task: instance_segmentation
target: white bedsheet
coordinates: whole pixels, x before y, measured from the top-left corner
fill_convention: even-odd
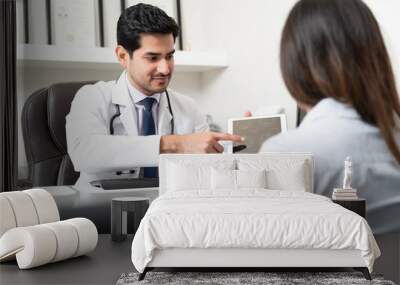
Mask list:
[[[220,193],[218,197],[195,191],[173,192],[164,194],[154,201],[141,222],[132,244],[132,261],[136,269],[141,273],[152,258],[154,249],[177,248],[254,248],[325,249],[359,249],[367,267],[372,272],[374,260],[380,255],[380,251],[373,236],[370,228],[365,219],[354,213],[341,207],[323,196],[304,192],[248,189],[248,191],[241,191]]]

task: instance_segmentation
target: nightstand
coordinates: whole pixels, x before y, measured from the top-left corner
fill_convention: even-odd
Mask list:
[[[366,218],[366,200],[364,199],[357,199],[353,200],[331,200],[335,203],[340,205],[345,208],[354,212],[364,218]]]
[[[128,212],[132,212],[134,215],[133,219],[134,227],[134,234],[139,226],[141,220],[144,216],[149,206],[150,199],[147,197],[118,197],[112,199],[111,204],[111,233],[112,241],[123,241],[127,238],[127,234]]]

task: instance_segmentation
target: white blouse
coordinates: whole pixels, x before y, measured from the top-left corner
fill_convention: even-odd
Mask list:
[[[344,170],[344,161],[347,156],[351,156],[353,166],[352,187],[358,189],[358,197],[367,199],[367,219],[375,234],[379,234],[391,232],[400,232],[400,167],[389,150],[378,128],[364,122],[352,107],[330,98],[326,98],[320,101],[305,117],[299,128],[275,136],[266,141],[259,152],[312,152],[315,160],[314,187],[314,192],[330,197],[334,187],[342,187]],[[396,140],[400,147],[400,133],[396,132]]]

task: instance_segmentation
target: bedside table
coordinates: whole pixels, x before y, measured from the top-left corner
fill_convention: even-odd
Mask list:
[[[366,218],[366,200],[364,199],[357,199],[353,200],[331,200],[335,203],[338,204],[347,209],[359,215],[364,218]]]
[[[111,204],[111,235],[112,241],[123,241],[127,238],[128,226],[128,212],[132,212],[134,215],[133,219],[134,227],[134,234],[139,226],[141,220],[144,216],[149,206],[150,198],[146,197],[117,197],[112,199]]]

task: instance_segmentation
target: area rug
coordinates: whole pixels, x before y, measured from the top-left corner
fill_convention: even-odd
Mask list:
[[[352,284],[395,285],[393,282],[385,280],[379,275],[372,275],[373,281],[366,280],[361,273],[357,272],[277,272],[187,272],[148,272],[144,280],[138,281],[139,273],[132,273],[122,274],[115,285],[132,285],[159,284],[157,285],[169,284],[173,285],[196,284],[231,285],[236,284],[240,285],[253,284],[281,285],[314,284],[341,285]]]

